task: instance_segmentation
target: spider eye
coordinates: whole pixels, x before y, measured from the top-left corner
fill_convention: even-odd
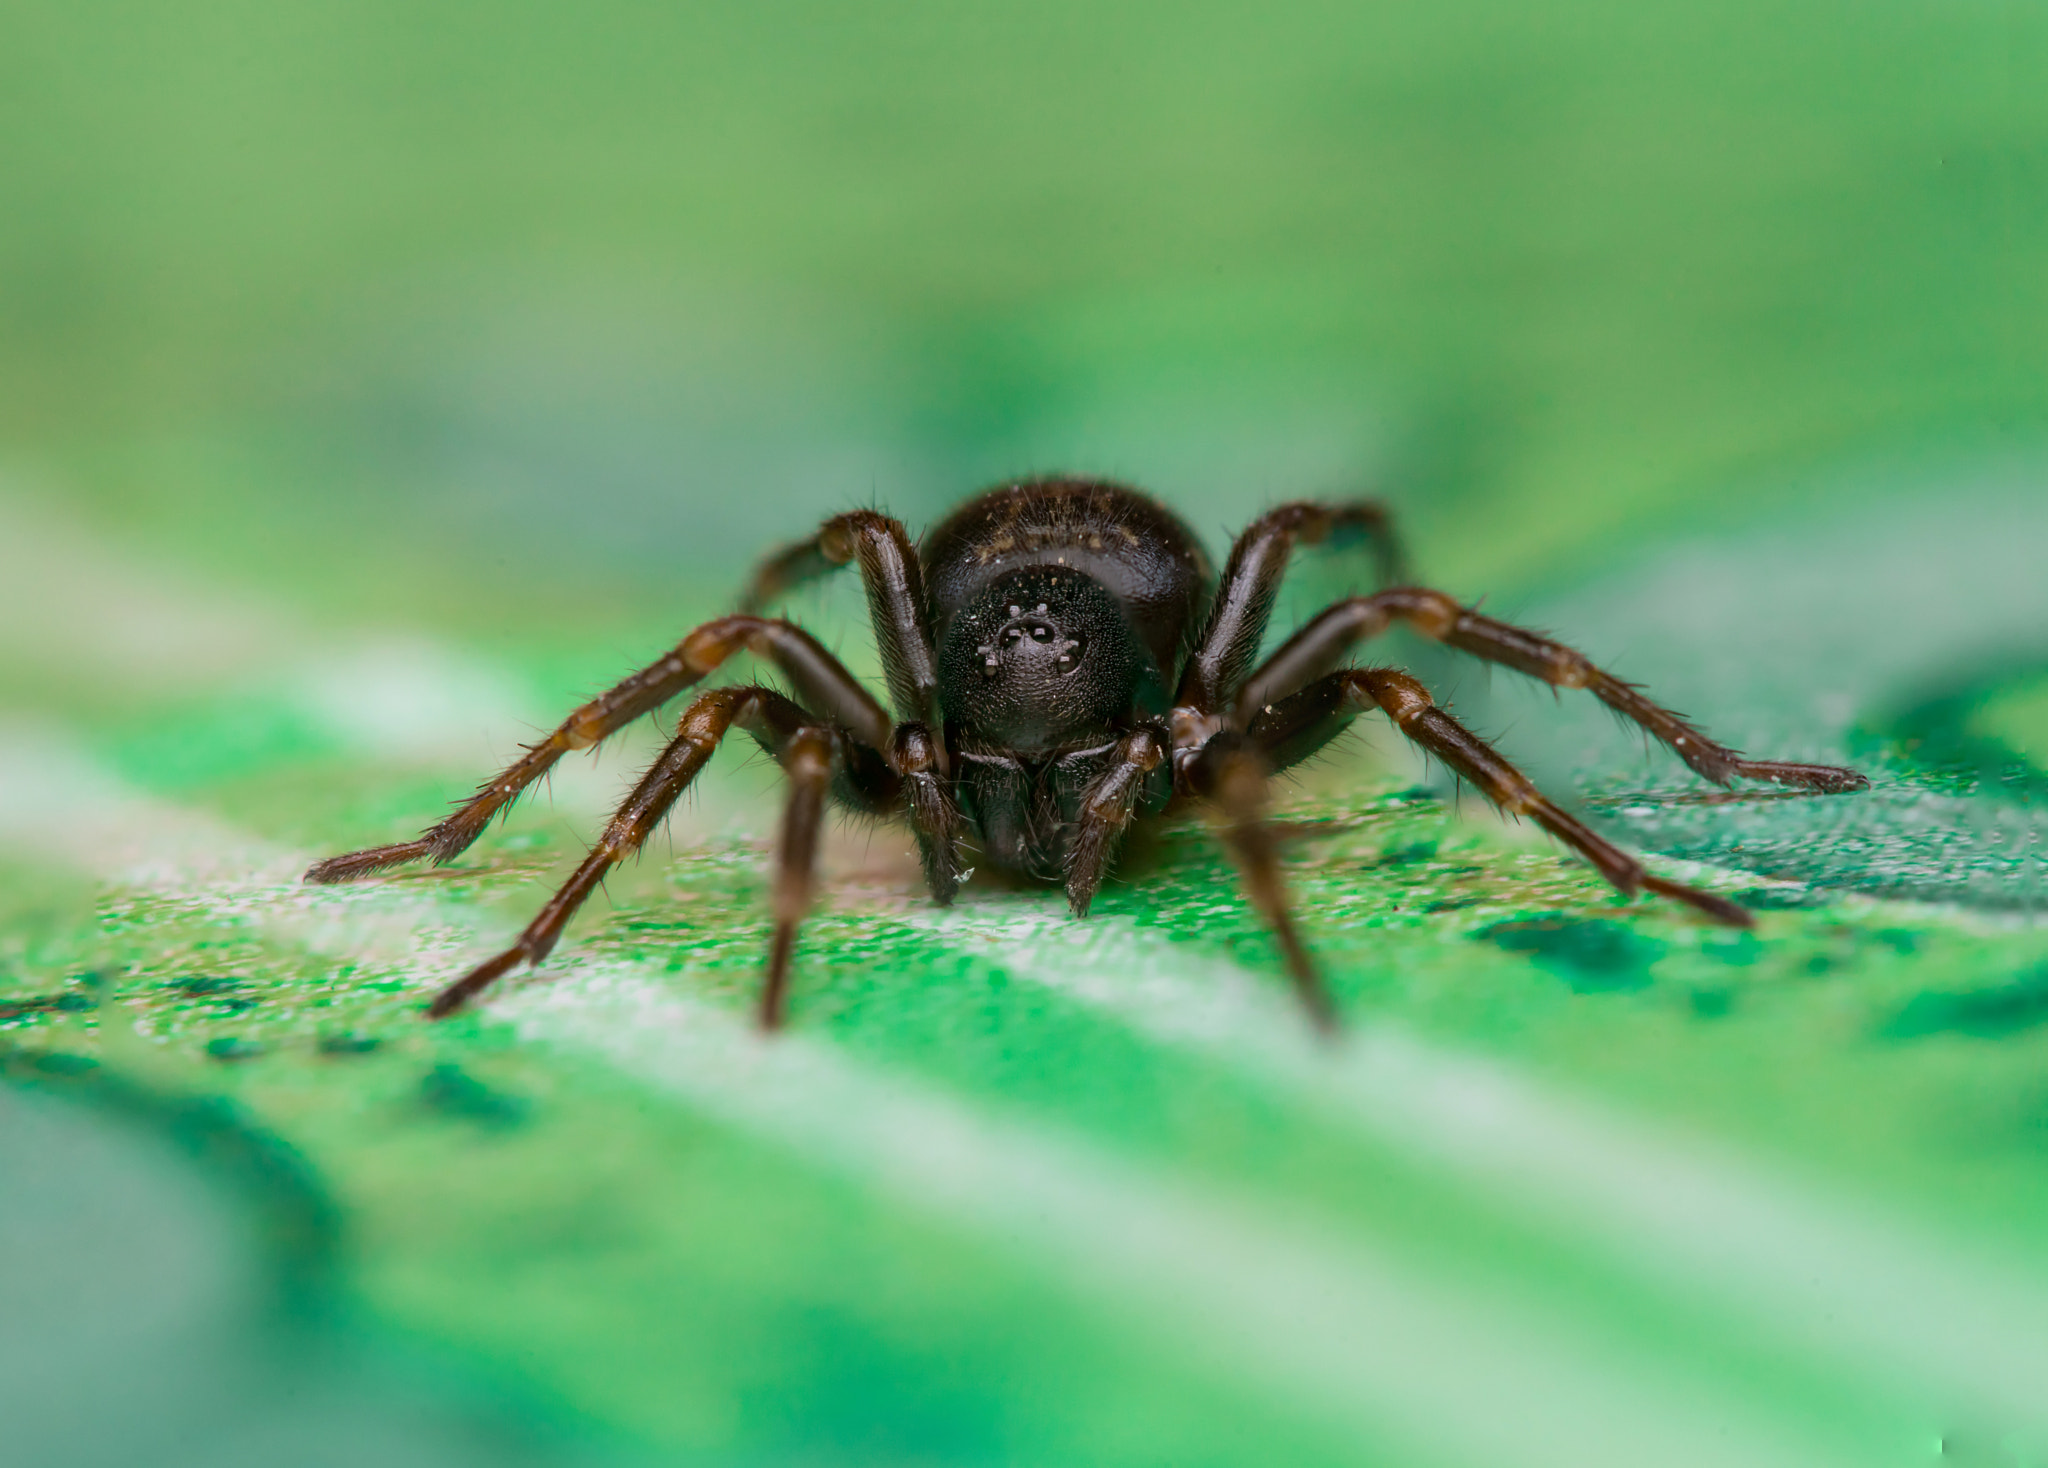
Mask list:
[[[1031,625],[1030,634],[1035,641],[1042,643],[1051,642],[1054,631],[1043,623]]]

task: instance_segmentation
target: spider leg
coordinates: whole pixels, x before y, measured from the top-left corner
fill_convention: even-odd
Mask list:
[[[943,750],[923,723],[907,723],[897,726],[892,744],[891,764],[901,777],[901,795],[919,848],[921,863],[929,892],[939,905],[950,905],[964,873],[959,848],[966,828],[952,782],[946,775]]]
[[[786,675],[802,701],[880,752],[890,750],[892,731],[886,712],[848,670],[808,633],[784,620],[734,614],[701,625],[668,654],[583,706],[443,820],[412,841],[368,849],[323,860],[309,869],[304,880],[317,884],[347,881],[426,857],[444,865],[465,850],[531,784],[571,750],[591,747],[701,680],[739,652],[749,651],[770,661]]]
[[[920,560],[902,522],[869,509],[833,516],[813,536],[777,551],[758,566],[740,600],[743,611],[759,612],[790,591],[858,561],[871,622],[899,725],[892,744],[882,746],[906,781],[905,793],[929,891],[942,906],[952,901],[964,871],[958,850],[965,826],[954,797],[937,698],[936,660]]]
[[[1383,710],[1402,733],[1476,786],[1502,811],[1527,817],[1585,857],[1618,891],[1631,895],[1641,888],[1689,904],[1716,921],[1741,928],[1754,925],[1748,911],[1721,897],[1651,875],[1639,862],[1553,804],[1531,781],[1487,744],[1437,706],[1425,688],[1408,674],[1392,669],[1349,669],[1325,675],[1295,694],[1262,709],[1251,725],[1250,740],[1281,768],[1300,761],[1340,732],[1358,712],[1372,707]]]
[[[1225,729],[1216,733],[1195,750],[1176,750],[1176,787],[1210,805],[1221,837],[1239,867],[1248,898],[1275,934],[1297,993],[1317,1029],[1329,1035],[1337,1029],[1337,1013],[1331,997],[1300,938],[1289,907],[1273,834],[1264,817],[1268,789],[1267,766],[1251,740],[1237,731]]]
[[[1443,592],[1403,586],[1338,602],[1308,622],[1245,681],[1235,704],[1240,721],[1288,696],[1336,666],[1356,642],[1376,635],[1398,618],[1427,636],[1482,659],[1504,665],[1562,688],[1583,688],[1666,744],[1694,771],[1722,786],[1737,777],[1765,780],[1825,793],[1841,793],[1868,788],[1869,780],[1857,771],[1831,766],[1751,759],[1713,740],[1680,715],[1653,702],[1632,685],[1617,679],[1568,646],[1465,608]]]
[[[759,612],[788,591],[857,560],[891,697],[900,720],[938,726],[936,663],[921,566],[907,530],[900,521],[868,509],[839,515],[825,522],[816,535],[774,553],[759,566],[740,600],[742,611]]]
[[[1085,917],[1152,773],[1168,757],[1169,743],[1165,729],[1144,724],[1119,740],[1111,763],[1092,781],[1082,796],[1080,810],[1071,830],[1066,855],[1065,888],[1075,917]]]
[[[777,756],[791,782],[777,849],[773,895],[774,932],[758,1012],[760,1026],[769,1032],[782,1027],[786,1014],[789,971],[798,926],[814,900],[817,847],[834,761],[833,731],[814,725],[793,729],[781,741]]]
[[[1254,521],[1237,538],[1219,584],[1208,620],[1184,669],[1175,703],[1208,711],[1223,709],[1254,662],[1295,545],[1330,541],[1341,547],[1370,540],[1376,549],[1381,585],[1401,580],[1404,561],[1385,506],[1374,500],[1333,503],[1302,501],[1281,504]]]
[[[795,928],[811,902],[819,828],[834,767],[843,757],[841,732],[816,723],[800,706],[771,689],[751,686],[713,689],[697,698],[679,721],[678,733],[619,808],[596,846],[509,949],[481,964],[439,994],[427,1011],[432,1019],[450,1015],[520,963],[538,964],[551,952],[574,914],[620,860],[639,848],[702,769],[733,725],[745,728],[776,756],[791,781],[777,853],[773,901],[775,921],[760,1010],[761,1025],[772,1030],[782,1022]]]

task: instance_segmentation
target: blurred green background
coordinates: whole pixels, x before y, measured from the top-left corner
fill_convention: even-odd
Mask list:
[[[2027,5],[866,7],[88,5],[10,7],[0,62],[0,425],[14,470],[159,543],[243,557],[257,541],[288,588],[337,533],[441,574],[379,579],[363,592],[427,604],[493,579],[488,555],[639,598],[654,578],[715,568],[848,499],[876,497],[919,520],[978,482],[1040,466],[1101,467],[1156,485],[1217,531],[1269,495],[1385,482],[1443,576],[1481,586],[1578,554],[1607,527],[1724,506],[1767,470],[1886,447],[2032,433],[2040,427],[2048,248],[2048,21]]]
[[[947,1463],[1734,1462],[2044,1462],[2040,1317],[1996,1315],[2048,1281],[2048,944],[2043,938],[2048,636],[2032,566],[2048,548],[2048,12],[2020,4],[860,5],[14,3],[0,7],[0,1036],[0,1379],[34,1461]],[[796,1042],[747,1072],[770,772],[723,773],[564,945],[560,985],[429,1031],[415,997],[532,909],[653,737],[563,778],[453,875],[309,896],[291,880],[310,856],[406,834],[562,710],[719,609],[754,554],[860,502],[921,523],[984,482],[1050,468],[1127,477],[1180,507],[1213,543],[1276,498],[1371,491],[1393,500],[1430,581],[1566,632],[1757,752],[1856,760],[1882,777],[1868,802],[1716,805],[1587,717],[1445,669],[1463,711],[1616,831],[1765,912],[1743,944],[1604,891],[1537,841],[1456,816],[1387,737],[1291,796],[1295,879],[1347,1010],[1439,1049],[1298,1053],[1266,941],[1198,831],[1173,832],[1081,937],[1030,898],[987,892],[935,927],[890,837],[844,841],[804,949]],[[1524,1141],[1459,1152],[1494,1083],[1480,1064],[1602,1107],[1600,1127],[1532,1102]],[[857,595],[845,586],[798,605],[860,659]],[[1718,1169],[1729,1156],[1849,1200],[1835,1213]],[[1558,1165],[1570,1207],[1512,1168],[1516,1154]]]

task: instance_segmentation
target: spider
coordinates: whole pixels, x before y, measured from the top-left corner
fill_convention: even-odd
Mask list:
[[[1526,817],[1583,856],[1623,895],[1647,889],[1734,927],[1753,920],[1734,902],[1658,876],[1550,801],[1515,767],[1441,708],[1415,678],[1394,668],[1344,666],[1351,647],[1401,621],[1428,638],[1564,688],[1585,689],[1660,740],[1697,773],[1722,786],[1738,776],[1832,794],[1867,788],[1867,778],[1849,768],[1747,759],[1562,644],[1471,610],[1442,592],[1405,584],[1387,510],[1377,501],[1282,503],[1238,536],[1219,580],[1191,529],[1156,501],[1128,487],[1091,478],[1049,477],[1010,483],[970,499],[914,544],[902,523],[870,509],[841,514],[760,565],[735,612],[699,626],[671,651],[582,707],[418,839],[321,860],[305,874],[310,883],[344,882],[425,857],[447,864],[569,750],[589,748],[703,680],[743,650],[775,665],[791,692],[757,683],[709,688],[686,708],[675,736],[622,803],[594,849],[512,945],[440,992],[427,1012],[436,1019],[459,1009],[518,964],[539,964],[610,868],[639,847],[736,726],[776,758],[789,780],[773,873],[773,931],[757,1013],[765,1030],[784,1023],[796,928],[812,901],[820,827],[828,801],[911,825],[932,899],[947,905],[964,879],[963,848],[972,840],[995,865],[1063,886],[1074,916],[1084,918],[1130,824],[1180,798],[1206,806],[1313,1022],[1333,1030],[1337,1012],[1291,916],[1265,808],[1269,777],[1307,759],[1370,708],[1508,812]],[[785,591],[857,562],[895,715],[807,631],[763,612]],[[1383,589],[1329,605],[1262,662],[1255,660],[1294,547],[1374,548]]]

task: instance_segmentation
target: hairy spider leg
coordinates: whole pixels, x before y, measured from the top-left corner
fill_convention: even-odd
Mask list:
[[[1341,549],[1370,541],[1375,550],[1381,586],[1403,579],[1405,562],[1386,507],[1376,500],[1333,503],[1298,501],[1279,505],[1251,523],[1235,540],[1203,630],[1183,670],[1176,703],[1208,712],[1221,712],[1254,663],[1296,544],[1330,543]]]
[[[740,600],[744,612],[759,613],[794,589],[858,562],[872,627],[899,724],[891,760],[908,781],[908,807],[929,892],[941,906],[952,902],[965,871],[960,852],[965,829],[950,774],[937,697],[936,659],[921,564],[904,524],[871,509],[831,517],[814,535],[771,554],[757,568]]]
[[[1214,813],[1221,836],[1239,866],[1249,898],[1276,935],[1293,982],[1314,1023],[1326,1032],[1335,1029],[1337,1011],[1300,938],[1287,902],[1274,839],[1263,817],[1267,802],[1267,773],[1263,756],[1229,722],[1234,693],[1253,666],[1296,545],[1330,542],[1341,548],[1370,541],[1375,548],[1381,582],[1400,579],[1405,562],[1386,507],[1375,500],[1333,503],[1300,501],[1279,505],[1251,523],[1236,539],[1203,628],[1182,670],[1171,721],[1175,791],[1203,801]]]
[[[1724,898],[1650,874],[1639,862],[1553,804],[1527,777],[1485,742],[1436,705],[1430,693],[1412,676],[1394,669],[1374,668],[1336,671],[1262,710],[1251,723],[1250,738],[1277,771],[1301,762],[1341,732],[1362,709],[1382,709],[1405,737],[1436,757],[1477,788],[1502,812],[1525,816],[1586,858],[1612,886],[1629,896],[1643,889],[1686,903],[1716,921],[1738,927],[1754,926],[1749,912]]]
[[[921,865],[930,895],[941,907],[952,904],[964,873],[959,853],[966,828],[954,786],[945,769],[945,751],[924,723],[907,723],[896,726],[889,762],[902,780],[903,800],[919,850]]]
[[[1869,780],[1857,771],[1833,766],[1749,759],[1712,739],[1680,715],[1647,699],[1638,688],[1606,673],[1576,650],[1543,636],[1476,613],[1442,592],[1405,586],[1338,602],[1305,624],[1243,684],[1235,707],[1240,722],[1335,667],[1357,641],[1377,635],[1398,618],[1424,635],[1482,659],[1504,665],[1558,687],[1583,688],[1663,742],[1693,770],[1716,784],[1726,785],[1735,777],[1766,780],[1823,793],[1842,793],[1868,788]]]
[[[552,951],[571,918],[616,864],[638,849],[709,760],[729,731],[736,725],[754,736],[782,765],[790,784],[776,856],[773,905],[775,923],[759,1012],[763,1028],[778,1028],[785,1013],[788,976],[797,926],[811,903],[820,826],[834,770],[845,762],[844,732],[816,722],[803,708],[771,688],[744,686],[713,689],[696,698],[679,721],[678,733],[619,808],[596,846],[509,949],[481,964],[439,994],[428,1011],[432,1019],[450,1015],[520,963],[538,964]]]
[[[920,560],[902,522],[869,509],[842,514],[825,521],[816,535],[772,554],[757,569],[739,602],[743,611],[760,612],[787,592],[858,560],[875,636],[898,719],[938,727],[936,659]]]
[[[834,731],[813,725],[791,730],[774,751],[790,782],[777,851],[772,911],[775,925],[758,1011],[759,1025],[768,1032],[780,1028],[786,1015],[789,974],[797,929],[814,899],[817,850],[836,751]]]
[[[1335,1005],[1297,930],[1287,896],[1273,831],[1265,818],[1269,785],[1266,763],[1251,740],[1237,730],[1223,729],[1176,763],[1176,787],[1207,804],[1220,836],[1239,868],[1248,898],[1274,934],[1298,996],[1318,1031],[1334,1034],[1338,1021]]]
[[[548,737],[527,748],[519,760],[479,788],[475,795],[415,840],[346,854],[318,862],[304,875],[307,882],[336,884],[426,857],[444,865],[468,848],[498,814],[570,750],[593,747],[643,714],[649,714],[744,650],[768,660],[786,675],[802,701],[880,753],[890,752],[893,729],[884,709],[847,669],[808,633],[786,621],[742,614],[718,618],[697,628],[668,654],[575,711]]]
[[[1134,729],[1117,741],[1111,761],[1086,789],[1070,831],[1065,857],[1064,883],[1073,915],[1085,917],[1152,775],[1168,757],[1171,737],[1163,726],[1148,723]]]

